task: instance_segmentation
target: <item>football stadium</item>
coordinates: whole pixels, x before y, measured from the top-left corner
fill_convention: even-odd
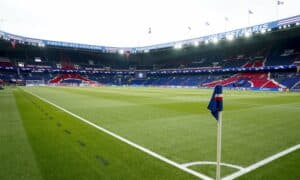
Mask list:
[[[200,179],[209,180],[213,179],[282,180],[300,180],[300,8],[295,15],[279,14],[291,1],[272,1],[277,15],[271,19],[261,20],[255,15],[263,9],[252,7],[245,10],[244,25],[232,26],[235,17],[219,14],[223,21],[219,30],[214,30],[211,26],[220,22],[209,21],[197,22],[207,29],[207,34],[197,34],[195,26],[182,24],[185,28],[182,37],[164,40],[155,26],[143,25],[145,37],[129,45],[110,45],[109,40],[102,43],[82,43],[81,36],[86,36],[84,31],[69,42],[61,36],[52,36],[34,35],[36,27],[32,26],[32,34],[26,34],[27,30],[9,24],[10,19],[6,15],[0,28],[0,180],[41,180],[152,179],[174,180]],[[63,27],[55,27],[58,34],[63,34]],[[42,22],[46,24],[51,22],[40,14]],[[113,34],[120,43],[124,41],[117,34]],[[136,38],[135,34],[127,34],[128,38]],[[110,16],[98,18],[104,22]],[[3,8],[3,12],[14,10]],[[242,16],[234,11],[234,16]],[[167,22],[159,26],[169,26]],[[50,34],[55,32],[44,30]]]

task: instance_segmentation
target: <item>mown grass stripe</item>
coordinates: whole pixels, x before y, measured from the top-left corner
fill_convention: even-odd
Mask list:
[[[24,128],[24,125],[17,106],[15,97],[12,89],[6,89],[0,92],[0,161],[1,159],[0,168],[0,180],[42,180],[43,178],[38,165],[35,155],[29,142],[27,134]]]
[[[146,148],[132,142],[116,134],[89,121],[67,110],[62,107],[55,104],[31,92],[24,90],[26,92],[51,105],[65,112],[82,121],[106,133],[122,141],[123,142],[144,152],[171,165],[188,173],[205,180],[209,180],[213,179],[205,175],[195,171],[187,168],[177,163],[158,154]]]
[[[18,107],[20,108],[22,117],[25,123],[25,128],[28,133],[30,142],[36,155],[39,166],[43,175],[44,179],[134,179],[190,179],[188,180],[196,179],[197,177],[180,170],[137,149],[85,123],[55,107],[23,91],[17,91],[16,96],[18,100]],[[40,121],[43,114],[30,103],[25,100],[23,96],[25,94],[29,95],[27,97],[34,100],[45,108],[52,116],[62,121]],[[56,127],[56,122],[62,122],[65,129],[72,130],[72,136],[66,136],[62,130]],[[106,160],[110,164],[106,166],[94,157],[97,155]],[[89,145],[84,148],[80,147],[75,141],[79,140]],[[6,159],[10,159],[8,156]]]
[[[31,87],[26,89],[49,100],[90,121],[154,151],[173,161],[180,163],[196,161],[215,161],[215,129],[216,125],[206,107],[211,95],[211,90],[195,89],[141,88],[114,88],[110,87],[92,88],[80,88],[70,87],[66,88],[56,87]],[[224,93],[224,145],[223,152],[224,162],[228,162],[246,167],[260,160],[295,144],[299,143],[299,129],[300,123],[298,113],[300,98],[299,93],[283,93],[240,91],[226,91]],[[195,168],[195,170],[213,177],[212,173],[207,173],[205,168]],[[152,89],[159,93],[159,96],[145,93]]]

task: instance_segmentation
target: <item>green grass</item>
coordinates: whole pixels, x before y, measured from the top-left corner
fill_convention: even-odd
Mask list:
[[[242,180],[263,179],[267,179],[278,180],[284,179],[295,180],[300,179],[299,166],[300,168],[300,152],[299,150],[295,152],[294,152],[276,160],[271,163],[264,166],[241,177],[242,178],[238,178]]]
[[[1,169],[0,176],[4,179],[83,179],[172,179],[195,179],[195,177],[150,156],[88,125],[36,98],[19,90],[14,92],[17,101],[17,105],[20,112],[19,120],[22,119],[23,125],[9,129],[12,134],[19,128],[22,129],[21,139],[26,140],[26,144],[17,144],[9,142],[15,137],[11,135],[6,143],[5,141],[1,147],[9,152],[8,145],[19,149],[14,149],[9,153],[5,154],[1,152],[1,157],[6,155],[3,159],[11,161],[10,164],[0,164]],[[6,91],[2,96],[10,102],[1,102],[1,107],[12,106],[11,110],[16,114],[18,113],[11,91]],[[21,160],[8,156],[11,153],[16,156],[20,156],[35,167],[27,167],[27,164],[18,164]],[[12,123],[12,119],[4,116],[1,120],[1,125],[7,123]],[[31,147],[32,151],[25,154],[21,153],[27,146]],[[2,171],[3,168],[12,168],[8,171]],[[5,114],[10,115],[7,111]],[[37,171],[37,175],[33,173]],[[23,176],[14,173],[19,173]],[[26,171],[30,168],[29,172]]]
[[[211,90],[197,89],[140,88],[122,88],[114,87],[92,88],[46,87],[33,87],[24,89],[40,96],[90,121],[138,144],[156,152],[176,162],[181,163],[200,161],[216,161],[216,122],[206,108],[212,92]],[[140,179],[141,177],[151,179],[188,179],[193,177],[121,142],[82,122],[18,89],[15,93],[18,109],[21,115],[18,120],[24,125],[23,134],[27,135],[27,145],[32,151],[38,171],[44,179],[64,179],[90,177],[86,179],[105,178],[109,173],[108,179],[115,178]],[[300,106],[300,93],[294,93],[235,91],[224,90],[224,97],[222,162],[233,164],[245,167],[290,147],[300,143],[300,118],[299,114]],[[285,162],[275,161],[249,174],[250,179],[263,179],[260,177],[286,177],[278,171],[268,174],[274,168],[279,167],[284,169]],[[190,168],[213,177],[215,173],[212,165],[191,166]],[[101,163],[93,158],[98,153],[109,161],[110,165],[101,167]],[[31,102],[32,100],[51,115],[54,120],[42,120],[48,116]],[[232,173],[235,169],[223,167],[223,176]],[[300,172],[292,171],[290,177],[299,177]],[[123,153],[112,153],[110,149],[117,149]],[[86,143],[84,148],[78,141]],[[70,135],[66,133],[65,129],[72,132]],[[57,127],[57,123],[61,123],[62,127]],[[299,167],[299,163],[292,162]],[[248,178],[247,174],[241,178]],[[294,156],[300,157],[299,153]],[[271,170],[262,171],[266,168]],[[288,162],[293,160],[287,158]],[[59,163],[60,167],[55,168]],[[10,99],[14,99],[11,94]]]
[[[11,90],[6,90],[4,91],[0,91],[0,155],[0,161],[1,159],[0,168],[0,180],[14,180],[18,179],[27,180],[35,179],[37,180],[42,179],[35,156],[30,144],[26,133],[23,127],[23,123],[16,106],[15,100]]]

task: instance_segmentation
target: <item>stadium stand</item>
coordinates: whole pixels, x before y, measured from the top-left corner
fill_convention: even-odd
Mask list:
[[[4,88],[4,81],[0,79],[0,90],[3,90]]]
[[[70,48],[58,48],[54,46],[44,47],[35,47],[25,44],[18,44],[16,47],[12,48],[10,43],[5,39],[0,39],[0,78],[6,83],[18,84],[36,81],[48,84],[75,84],[122,85],[145,86],[182,86],[205,87],[212,87],[219,84],[229,88],[247,88],[259,89],[263,88],[274,89],[283,89],[287,88],[293,90],[299,89],[300,76],[297,71],[297,66],[299,70],[300,54],[300,28],[290,29],[291,30],[280,31],[263,35],[254,36],[249,39],[238,38],[232,42],[222,42],[218,44],[213,44],[201,45],[198,47],[187,47],[180,50],[175,50],[171,48],[154,50],[147,53],[126,53],[126,55],[122,55],[115,53],[100,52],[93,50]],[[140,78],[136,76],[136,72],[144,71],[145,77]]]
[[[245,73],[239,73],[234,75],[229,78],[219,80],[204,84],[203,85],[203,86],[212,87],[216,86],[218,84],[229,87],[244,87],[265,88],[287,88],[283,85],[282,85],[269,77],[270,73],[266,72],[258,72],[252,73],[249,72]],[[258,67],[263,67],[264,65],[264,61],[262,60],[256,60],[252,63],[249,62],[242,66],[243,68]]]
[[[53,84],[66,83],[83,83],[94,84],[95,82],[82,76],[79,74],[59,74],[49,81],[49,83]]]

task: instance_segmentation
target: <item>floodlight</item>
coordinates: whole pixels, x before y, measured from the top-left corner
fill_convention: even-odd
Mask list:
[[[219,38],[215,37],[212,39],[213,43],[217,44],[218,43],[218,39]]]
[[[193,43],[196,48],[199,44],[199,42],[198,41],[194,41],[194,43]]]
[[[119,52],[119,54],[123,55],[124,54],[124,50],[122,49],[121,49],[117,52]]]
[[[35,57],[34,61],[37,62],[42,62],[41,58],[39,57]]]
[[[177,49],[181,49],[182,48],[182,44],[180,43],[178,43],[174,45],[174,48]]]
[[[261,31],[261,34],[265,34],[266,33],[266,29],[261,29],[260,33]]]
[[[248,31],[246,32],[245,32],[244,36],[247,38],[251,36],[252,34],[252,33]]]
[[[232,34],[227,34],[226,37],[227,40],[232,41],[234,39],[234,35]]]
[[[38,43],[38,47],[45,47],[45,44],[41,43]]]
[[[24,62],[18,62],[18,66],[20,67],[24,67]]]

